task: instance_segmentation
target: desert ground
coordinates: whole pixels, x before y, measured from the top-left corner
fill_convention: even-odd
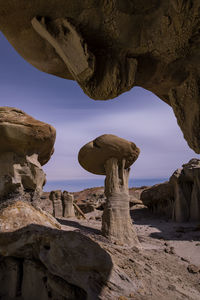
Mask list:
[[[111,243],[101,235],[101,222],[102,210],[95,209],[90,212],[85,214],[86,219],[69,218],[71,219],[62,218],[57,220],[62,224],[62,229],[68,231],[76,231],[88,237],[97,243],[110,254],[121,277],[119,282],[109,282],[105,288],[110,297],[105,299],[120,300],[132,299],[139,300],[154,300],[158,299],[167,300],[178,300],[187,299],[196,300],[200,299],[200,224],[196,222],[190,222],[178,223],[152,214],[143,204],[136,204],[131,207],[131,216],[141,245],[141,249],[134,247],[125,247],[119,243]],[[102,195],[102,188],[94,188],[85,190],[74,194],[78,203],[85,203],[85,207],[91,207],[94,202],[94,198],[98,199],[98,194]],[[130,194],[140,195],[142,189],[130,189]],[[120,293],[120,284],[124,285]],[[104,296],[99,298],[105,300]]]

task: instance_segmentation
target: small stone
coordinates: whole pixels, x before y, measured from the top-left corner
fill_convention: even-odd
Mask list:
[[[134,246],[130,249],[137,253],[139,253],[139,248],[138,248]]]
[[[198,273],[200,271],[200,267],[196,266],[192,264],[190,264],[190,266],[189,264],[187,268],[188,272],[189,272],[193,274]]]
[[[181,257],[181,260],[189,263],[189,260],[183,257]]]
[[[123,243],[119,241],[115,241],[114,244],[119,246],[123,246],[124,244]]]
[[[175,252],[174,247],[166,247],[164,250],[165,252],[171,254],[175,254]]]
[[[120,300],[128,300],[126,297],[122,296],[121,296],[117,299]]]
[[[168,284],[168,289],[172,291],[175,291],[176,289],[176,287],[175,286],[170,284],[169,286]]]

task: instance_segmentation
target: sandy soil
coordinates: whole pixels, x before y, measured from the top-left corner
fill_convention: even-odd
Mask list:
[[[132,208],[131,213],[134,220],[134,225],[141,243],[142,249],[125,247],[119,244],[113,244],[101,235],[101,217],[102,211],[96,210],[93,212],[86,214],[86,220],[70,219],[61,219],[60,221],[64,230],[76,230],[89,237],[95,241],[110,254],[116,266],[121,270],[122,274],[126,274],[124,280],[128,280],[132,284],[133,292],[123,290],[122,294],[112,286],[104,287],[110,290],[110,300],[124,300],[128,299],[143,300],[181,300],[183,299],[200,300],[200,227],[198,223],[177,223],[158,217],[154,216],[144,207],[138,204]],[[102,300],[108,300],[103,297]]]

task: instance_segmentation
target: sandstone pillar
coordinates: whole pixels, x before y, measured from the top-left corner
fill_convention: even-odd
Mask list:
[[[120,162],[115,158],[111,158],[106,162],[105,167],[106,172],[105,187],[105,194],[107,198],[102,218],[102,233],[111,240],[132,245],[138,244],[138,240],[134,229],[130,215],[129,202],[129,193],[128,184],[129,174],[130,168],[125,169],[125,159]]]
[[[64,191],[62,196],[63,202],[63,216],[66,218],[70,217],[74,217],[75,215],[73,203],[74,201],[74,197],[73,195],[66,191]]]

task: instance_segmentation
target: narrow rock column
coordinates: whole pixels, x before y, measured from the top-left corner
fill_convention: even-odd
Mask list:
[[[53,215],[56,219],[57,218],[63,217],[63,209],[62,202],[61,198],[62,194],[61,190],[56,190],[58,191],[52,191],[49,197],[51,201],[52,199],[53,205]]]
[[[63,204],[63,216],[66,218],[70,217],[74,217],[75,215],[73,203],[74,201],[74,196],[68,192],[66,191],[64,191],[62,196]]]
[[[171,177],[171,179],[170,180],[173,185],[174,193],[174,200],[175,198],[174,206],[172,214],[172,218],[174,221],[181,222],[187,221],[189,218],[189,210],[188,203],[183,190],[183,184],[181,184],[180,179],[182,169],[177,169]]]
[[[132,223],[130,215],[129,202],[129,194],[128,183],[130,168],[125,169],[125,160],[119,161],[115,158],[110,158],[105,165],[106,174],[105,185],[105,194],[107,198],[102,218],[102,231],[103,235],[107,237],[113,241],[117,241],[121,243],[138,246],[139,242]]]

